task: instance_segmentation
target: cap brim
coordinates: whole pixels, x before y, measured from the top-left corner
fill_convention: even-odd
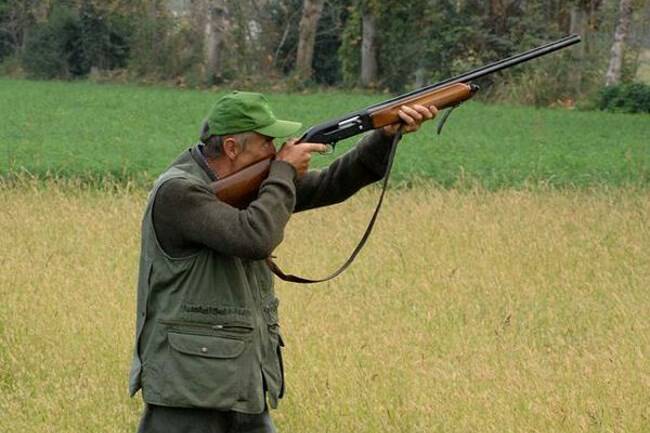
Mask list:
[[[273,123],[265,127],[257,129],[254,131],[269,137],[277,138],[281,138],[290,136],[294,134],[299,131],[302,126],[301,122],[297,122],[282,120],[277,120]]]

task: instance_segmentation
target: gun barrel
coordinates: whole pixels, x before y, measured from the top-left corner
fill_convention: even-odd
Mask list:
[[[576,34],[572,34],[555,41],[510,57],[500,60],[451,78],[430,85],[368,107],[368,110],[372,110],[392,104],[401,100],[409,98],[423,92],[425,92],[448,85],[458,83],[465,83],[533,59],[550,53],[580,42],[581,40],[580,36]]]
[[[299,142],[310,141],[332,144],[344,139],[375,128],[378,122],[370,118],[375,114],[388,110],[394,111],[395,107],[408,101],[414,101],[420,97],[440,88],[460,83],[467,84],[471,81],[489,74],[496,72],[550,53],[580,42],[580,37],[576,35],[568,35],[558,40],[507,58],[492,63],[446,80],[417,89],[410,92],[378,103],[336,119],[330,120],[314,126],[308,130],[300,137]],[[390,118],[384,118],[381,123]]]

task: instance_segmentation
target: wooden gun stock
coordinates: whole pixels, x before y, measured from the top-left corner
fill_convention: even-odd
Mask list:
[[[456,83],[427,93],[413,96],[400,101],[396,103],[382,105],[369,109],[369,112],[373,128],[378,128],[399,122],[401,122],[397,113],[402,105],[412,106],[418,104],[427,107],[434,105],[440,110],[455,106],[472,97],[478,88],[472,84],[460,83]]]
[[[211,183],[210,186],[217,197],[224,202],[240,209],[244,209],[256,198],[260,185],[268,175],[273,157],[267,157],[248,166],[230,175]]]

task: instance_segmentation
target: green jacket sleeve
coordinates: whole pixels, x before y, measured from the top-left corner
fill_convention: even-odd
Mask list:
[[[206,185],[201,185],[186,179],[172,179],[163,184],[157,194],[154,204],[153,213],[154,229],[164,251],[172,257],[188,256],[199,248],[208,247],[224,255],[259,260],[266,258],[283,239],[284,229],[295,206],[295,169],[289,164],[282,161],[273,161],[269,175],[260,188],[258,197],[245,209],[239,210],[217,199]]]
[[[342,202],[351,196],[364,186],[382,179],[386,170],[387,160],[392,138],[384,136],[380,131],[374,131],[362,138],[358,144],[348,152],[333,162],[326,169],[310,171],[296,182],[296,201],[295,212],[297,212]]]

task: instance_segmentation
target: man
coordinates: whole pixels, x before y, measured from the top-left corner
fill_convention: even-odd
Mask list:
[[[336,160],[326,170],[307,172],[311,154],[327,150],[323,144],[288,141],[276,152],[272,139],[293,135],[301,128],[300,123],[276,119],[264,97],[258,93],[233,92],[218,100],[205,120],[199,144],[181,154],[155,182],[144,214],[137,301],[136,342],[129,389],[132,396],[141,388],[146,407],[139,428],[139,432],[275,432],[266,404],[275,408],[284,391],[284,383],[278,315],[278,299],[274,296],[272,274],[264,261],[282,241],[284,229],[292,213],[343,201],[364,186],[383,178],[389,147],[398,125],[392,125],[369,134],[352,150]],[[267,155],[275,155],[268,176],[260,186],[257,198],[241,211],[218,200],[209,187],[210,182],[229,175]],[[405,132],[416,131],[422,122],[435,116],[436,108],[416,107],[399,110]]]

